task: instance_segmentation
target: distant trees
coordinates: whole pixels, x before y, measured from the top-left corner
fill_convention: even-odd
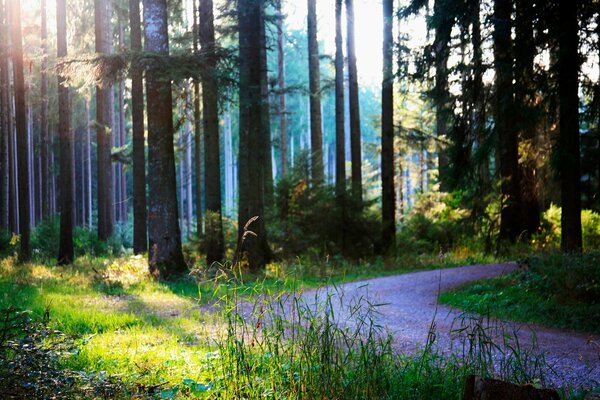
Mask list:
[[[158,65],[150,65],[146,71],[146,93],[148,113],[148,187],[150,194],[148,204],[148,227],[149,249],[148,257],[150,270],[153,274],[163,277],[168,277],[183,272],[187,267],[183,259],[177,201],[175,162],[173,142],[173,123],[171,83],[163,78]],[[167,0],[144,0],[144,23],[145,51],[168,57],[169,52],[167,14]]]
[[[134,254],[140,254],[147,251],[147,220],[145,146],[144,115],[143,78],[143,72],[142,68],[138,66],[134,66],[131,72],[132,135],[133,179],[133,199],[134,227],[133,238]],[[139,0],[129,0],[130,31],[131,49],[134,53],[142,50],[141,28]]]

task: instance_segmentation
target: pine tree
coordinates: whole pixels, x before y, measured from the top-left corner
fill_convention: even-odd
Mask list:
[[[320,82],[319,59],[319,53],[317,37],[317,27],[316,0],[308,0],[307,4],[308,8],[307,23],[309,70],[310,113],[311,161],[311,178],[316,185],[323,183],[324,178],[323,169],[323,139],[322,126]]]

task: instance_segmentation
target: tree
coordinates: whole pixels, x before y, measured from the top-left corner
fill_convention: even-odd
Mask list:
[[[261,117],[263,121],[261,124],[262,130],[261,141],[263,148],[263,158],[264,166],[263,170],[264,190],[264,203],[266,208],[271,208],[274,203],[274,185],[273,172],[272,149],[271,124],[270,113],[270,98],[269,79],[268,75],[267,46],[268,46],[266,32],[267,27],[266,22],[266,0],[262,0],[260,19],[260,44],[261,96],[263,104]]]
[[[146,80],[147,109],[153,111],[148,113],[148,187],[150,194],[148,208],[149,266],[152,274],[162,277],[168,277],[186,271],[186,266],[182,252],[176,189],[176,180],[175,159],[173,143],[174,130],[173,126],[171,82],[162,78],[159,66],[153,64],[147,67]],[[162,56],[168,56],[169,52],[167,15],[167,0],[144,0],[144,40],[145,51]]]
[[[562,206],[561,225],[561,250],[575,252],[582,250],[581,199],[579,116],[578,81],[579,61],[578,42],[578,1],[558,0],[559,17],[556,32],[558,43],[558,76],[559,120],[558,160],[561,189],[561,202]]]
[[[512,121],[514,109],[513,100],[513,81],[511,25],[511,16],[512,4],[511,0],[496,0],[494,4],[494,63],[496,74],[495,128],[498,141],[498,147],[500,170],[502,202],[500,234],[500,239],[514,241],[520,233],[519,221],[518,158],[518,145],[516,131]]]
[[[362,200],[362,167],[361,144],[360,110],[359,105],[358,80],[357,72],[354,30],[354,15],[353,0],[345,0],[347,23],[347,45],[348,67],[349,91],[350,127],[352,186],[352,192],[354,197],[358,200]]]
[[[12,0],[10,9],[12,54],[14,81],[14,88],[17,156],[17,167],[19,172],[18,189],[18,195],[19,199],[18,210],[20,238],[20,261],[27,261],[30,256],[30,215],[29,168],[28,139],[26,117],[26,98],[23,65],[23,57],[21,23],[21,11],[20,0]]]
[[[287,174],[287,124],[286,95],[285,91],[286,87],[285,80],[285,64],[284,49],[283,24],[284,16],[282,12],[282,6],[283,0],[276,0],[277,14],[277,44],[278,64],[277,62],[278,72],[279,102],[279,117],[280,123],[279,127],[280,133],[280,140],[279,144],[280,150],[280,172],[282,178]]]
[[[262,137],[264,133],[263,126],[264,120],[261,116],[266,105],[262,98],[261,87],[261,41],[260,34],[263,0],[239,0],[237,6],[239,41],[239,101],[240,105],[239,128],[238,176],[239,184],[238,239],[242,240],[244,233],[244,227],[251,218],[258,216],[258,220],[253,223],[250,228],[257,236],[247,235],[244,244],[244,249],[247,254],[250,268],[256,270],[266,265],[271,256],[268,244],[264,218],[264,148]]]
[[[393,94],[393,84],[394,80],[393,69],[393,0],[383,0],[383,71],[382,94],[382,142],[381,164],[382,186],[382,254],[389,254],[393,252],[395,248],[395,202],[394,179],[394,135]]]
[[[134,254],[140,254],[146,252],[148,243],[147,232],[146,187],[144,112],[143,83],[143,71],[140,66],[134,66],[131,73],[132,84],[131,91],[132,112],[133,180],[133,206],[134,228],[133,236]],[[131,41],[131,48],[133,52],[140,52],[142,49],[141,28],[139,0],[129,0],[130,31]]]
[[[341,209],[343,209],[344,198],[346,189],[345,156],[345,127],[344,122],[345,111],[344,96],[344,61],[343,48],[342,25],[342,0],[336,0],[335,7],[336,28],[335,41],[336,46],[335,59],[335,116],[336,138],[336,195]]]
[[[307,0],[308,9],[307,22],[308,47],[309,69],[310,115],[311,149],[311,178],[316,185],[323,183],[324,178],[323,167],[323,144],[320,85],[319,54],[317,35],[317,27],[316,0]]]
[[[113,84],[107,80],[96,88],[96,129],[97,151],[97,191],[98,225],[98,239],[105,241],[113,234],[114,221],[113,194],[113,171],[111,158],[113,111]],[[107,55],[111,53],[112,46],[111,9],[109,0],[95,0],[95,47],[97,53]]]
[[[205,67],[202,72],[202,89],[203,119],[205,154],[205,177],[206,219],[206,246],[207,264],[210,265],[214,262],[221,262],[224,254],[224,240],[222,224],[221,187],[219,133],[218,92],[216,77],[216,48],[212,0],[200,0],[200,30],[199,35],[201,48],[206,56]]]
[[[534,234],[540,226],[540,206],[538,200],[536,186],[536,160],[535,156],[537,121],[534,109],[535,93],[533,70],[536,51],[533,34],[534,6],[529,0],[516,0],[515,37],[515,103],[517,114],[518,139],[521,144],[520,148],[524,149],[519,156],[521,163],[519,188],[521,195],[520,214],[519,218],[521,229],[529,235]]]
[[[434,7],[433,23],[435,28],[434,49],[435,79],[434,95],[433,95],[436,113],[436,135],[438,139],[438,147],[439,177],[441,190],[449,189],[445,183],[445,178],[448,165],[448,158],[443,148],[442,141],[448,134],[448,126],[452,111],[450,104],[450,96],[448,88],[448,73],[449,46],[454,19],[453,13],[449,8],[451,4],[444,0],[435,0]]]
[[[48,89],[47,66],[47,56],[48,52],[47,39],[47,11],[46,0],[41,0],[41,49],[42,53],[41,66],[40,93],[41,101],[40,119],[41,153],[41,161],[42,165],[41,172],[41,179],[42,193],[41,197],[42,203],[42,217],[47,218],[50,214],[50,180],[49,157],[49,140],[48,117]]]
[[[8,229],[10,225],[9,220],[9,199],[10,187],[9,183],[10,179],[9,156],[9,139],[10,133],[8,116],[9,112],[8,60],[6,55],[7,53],[8,36],[5,28],[6,24],[6,8],[2,2],[0,5],[0,98],[0,228]]]
[[[195,189],[196,195],[196,212],[197,234],[200,235],[203,231],[203,221],[202,194],[203,181],[202,176],[202,164],[201,160],[202,152],[202,135],[201,128],[202,124],[200,108],[200,82],[195,78],[193,82],[194,90],[194,98],[193,105],[194,109],[193,114],[194,118],[195,164],[195,181],[196,185]],[[198,30],[198,11],[196,5],[196,1],[192,1],[193,5],[193,48],[195,54],[197,54],[199,49],[198,44],[199,31]]]
[[[70,118],[69,89],[66,85],[66,77],[58,75],[58,107],[59,129],[60,153],[60,236],[58,259],[58,265],[72,264],[74,258],[73,237],[74,191],[74,160],[73,133],[70,127]],[[67,40],[66,29],[67,25],[66,14],[66,0],[57,0],[56,4],[57,18],[57,58],[66,57],[67,53]]]

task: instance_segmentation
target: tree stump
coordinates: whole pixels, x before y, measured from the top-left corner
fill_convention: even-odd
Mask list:
[[[495,379],[478,377],[480,376],[471,375],[466,378],[464,387],[463,400],[559,400],[559,395],[555,390],[549,389],[539,389],[529,384],[521,385],[514,384]]]

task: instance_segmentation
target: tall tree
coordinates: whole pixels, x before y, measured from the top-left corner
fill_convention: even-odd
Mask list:
[[[118,139],[117,141],[120,148],[126,145],[126,137],[125,94],[125,79],[120,79],[118,87]],[[120,186],[118,190],[119,194],[119,201],[117,207],[119,211],[119,219],[122,223],[127,221],[128,207],[127,186],[125,170],[123,161],[118,163],[118,173],[119,177],[118,181]],[[125,51],[125,41],[124,24],[119,15],[118,28],[119,51]]]
[[[283,0],[276,0],[277,14],[277,43],[278,65],[278,75],[279,101],[279,129],[280,171],[281,177],[285,176],[287,172],[287,122],[285,73],[285,62],[284,43],[283,26],[284,16],[282,10],[282,6]]]
[[[389,254],[393,252],[395,248],[395,212],[394,167],[394,142],[393,111],[393,83],[394,79],[393,70],[393,0],[383,0],[383,71],[382,94],[382,146],[381,163],[382,185],[382,250],[383,254]]]
[[[15,115],[16,128],[17,162],[17,167],[19,172],[18,189],[18,193],[19,201],[18,208],[20,240],[20,252],[19,257],[21,261],[27,261],[30,256],[30,203],[29,180],[30,168],[29,170],[28,138],[26,116],[26,98],[23,65],[22,32],[21,29],[21,5],[20,0],[11,0],[11,5],[10,9],[12,56],[14,80]]]
[[[520,233],[519,228],[518,152],[517,134],[512,121],[514,111],[513,100],[514,89],[513,82],[511,23],[512,0],[496,0],[494,4],[494,63],[496,75],[495,127],[498,143],[502,200],[500,238],[505,240],[514,241]]]
[[[309,70],[310,113],[311,161],[311,178],[315,184],[322,184],[324,179],[323,166],[323,141],[322,126],[320,76],[319,65],[319,53],[317,37],[317,27],[316,0],[307,0],[308,9],[307,22]]]
[[[356,61],[354,21],[354,13],[353,0],[345,0],[347,24],[347,46],[348,68],[349,90],[350,131],[350,135],[352,183],[352,192],[354,197],[359,200],[362,200],[362,173],[361,138],[360,115],[357,68]]]
[[[202,194],[203,181],[202,176],[202,164],[201,160],[202,152],[202,123],[200,107],[200,82],[195,78],[193,82],[194,90],[194,98],[193,103],[194,109],[193,114],[194,118],[195,164],[195,174],[196,214],[197,234],[200,235],[203,231],[203,221]],[[193,50],[196,55],[199,49],[198,44],[199,40],[198,21],[199,17],[196,2],[195,0],[193,2]]]
[[[273,167],[270,106],[268,67],[267,52],[268,52],[266,16],[266,0],[262,0],[260,19],[260,48],[261,78],[261,95],[263,103],[261,118],[264,120],[261,124],[262,130],[261,140],[263,148],[264,176],[264,198],[265,207],[269,208],[273,206],[274,200],[274,190]]]
[[[132,69],[131,74],[132,131],[133,185],[133,213],[134,221],[133,226],[134,254],[140,254],[146,252],[148,243],[147,234],[146,186],[144,114],[143,71],[140,66],[135,65]],[[131,43],[131,48],[133,52],[141,52],[142,48],[140,10],[140,0],[129,0],[130,31]]]
[[[521,196],[520,214],[519,218],[521,229],[529,235],[534,234],[540,226],[540,207],[536,187],[536,174],[535,139],[537,127],[535,111],[534,112],[535,94],[533,71],[536,51],[533,33],[534,6],[529,0],[516,0],[515,37],[515,103],[517,114],[518,139],[522,144],[521,148],[525,149],[519,156],[521,163],[519,188]]]
[[[96,88],[96,122],[97,156],[97,197],[98,219],[98,239],[105,241],[113,234],[114,220],[113,195],[113,171],[111,158],[112,140],[113,106],[113,85],[109,82],[104,82]],[[95,8],[95,42],[96,52],[105,55],[112,53],[111,7],[109,0],[94,0]]]
[[[42,202],[42,217],[47,218],[50,214],[50,191],[49,149],[48,109],[48,88],[47,65],[48,46],[47,45],[47,11],[46,0],[41,0],[41,49],[42,53],[41,66],[40,91],[41,101],[40,129],[41,143],[41,176],[42,194],[41,198]]]
[[[264,218],[264,148],[262,138],[264,131],[262,126],[264,119],[260,117],[266,104],[263,100],[261,90],[261,36],[260,38],[262,0],[239,0],[237,5],[239,40],[239,97],[240,101],[239,120],[239,128],[238,175],[239,187],[238,236],[241,241],[244,234],[244,227],[249,220],[256,216],[260,217],[249,228],[258,236],[246,235],[244,246],[247,255],[250,268],[256,270],[264,266],[269,261],[271,254],[268,244]]]
[[[206,56],[205,67],[202,72],[202,89],[203,119],[205,154],[205,193],[207,214],[206,219],[206,246],[207,264],[210,265],[214,262],[221,262],[224,254],[224,239],[222,225],[221,178],[219,135],[218,89],[216,78],[216,48],[213,11],[213,0],[201,0],[199,9],[200,30],[199,35],[201,48]]]
[[[452,2],[448,3],[448,0],[435,0],[434,5],[433,23],[435,28],[434,49],[435,78],[434,99],[436,114],[436,135],[438,139],[438,149],[439,177],[441,190],[447,190],[448,188],[444,180],[448,166],[448,158],[441,142],[448,136],[448,127],[451,115],[450,98],[448,86],[448,61],[450,53],[449,48],[451,37],[451,33],[454,22],[453,14],[449,8]]]
[[[335,53],[335,115],[336,137],[336,195],[338,199],[340,208],[343,208],[343,198],[345,195],[346,186],[345,155],[345,123],[344,119],[345,113],[344,86],[344,61],[343,48],[342,25],[342,0],[336,0],[335,7],[336,32],[335,37],[336,52]]]
[[[571,1],[559,0],[558,4],[559,18],[556,32],[558,41],[558,75],[559,119],[558,161],[561,186],[561,201],[562,205],[561,226],[561,250],[566,251],[582,251],[581,198],[580,151],[578,81],[579,61],[578,42],[578,0]]]
[[[152,111],[147,115],[148,127],[148,187],[150,194],[148,208],[149,264],[152,274],[167,277],[185,271],[186,267],[182,251],[178,211],[174,146],[173,142],[174,130],[173,124],[171,82],[162,77],[159,65],[150,65],[146,72],[146,88],[147,108]],[[144,46],[146,51],[162,56],[169,56],[167,0],[144,0]]]
[[[10,190],[9,179],[10,175],[9,160],[9,139],[10,133],[8,117],[9,110],[9,87],[8,82],[9,78],[7,53],[8,37],[5,27],[8,21],[4,2],[0,2],[0,228],[9,229],[9,196]]]
[[[74,158],[73,133],[70,126],[70,116],[69,89],[66,85],[66,80],[65,76],[58,76],[58,107],[59,129],[60,154],[60,238],[58,260],[59,265],[71,264],[74,258],[73,236],[74,194]],[[56,0],[57,37],[57,57],[62,58],[67,56],[67,35],[66,0]]]

